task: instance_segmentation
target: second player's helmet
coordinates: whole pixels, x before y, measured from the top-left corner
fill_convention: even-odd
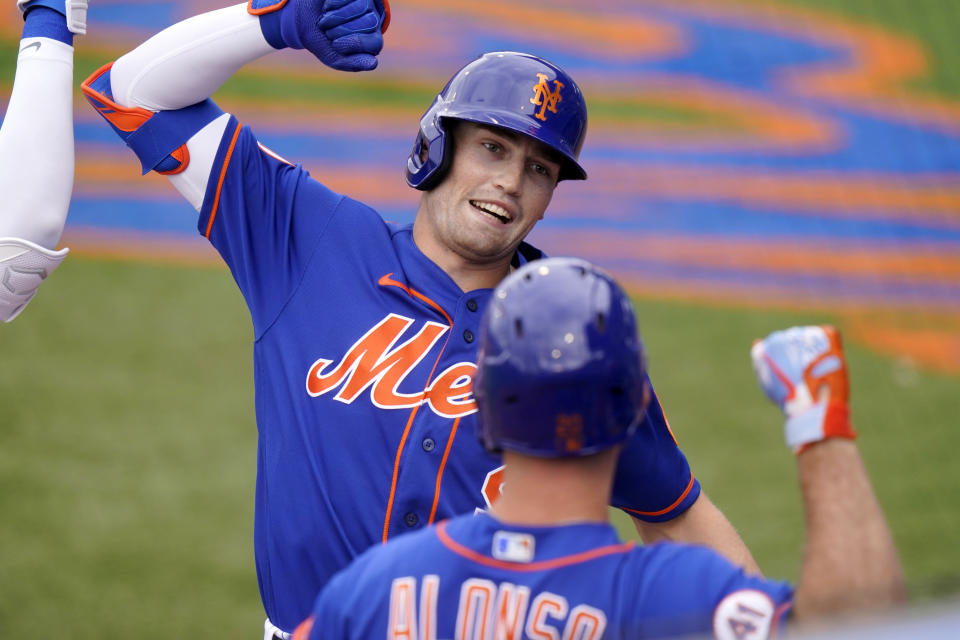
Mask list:
[[[643,347],[637,333],[635,315],[629,298],[609,275],[585,261],[571,258],[553,258],[531,262],[514,272],[496,288],[481,325],[478,365],[473,387],[478,407],[478,437],[488,451],[510,450],[541,457],[566,457],[590,455],[625,441],[637,427],[644,414],[648,397]]]
[[[587,108],[580,88],[562,69],[543,59],[530,54],[511,52],[492,52],[484,55],[464,67],[453,76],[422,117],[419,132],[406,166],[406,178],[409,185],[418,189],[427,190],[438,184],[445,174],[452,159],[450,135],[445,120],[457,119],[500,127],[532,137],[556,151],[564,159],[558,179],[586,179],[586,173],[577,161],[587,129]]]

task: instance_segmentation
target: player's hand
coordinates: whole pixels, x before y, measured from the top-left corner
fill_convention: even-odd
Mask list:
[[[248,11],[260,16],[261,26],[268,41],[278,48],[286,47],[308,50],[329,67],[344,71],[368,71],[377,67],[377,56],[383,48],[383,33],[389,24],[390,12],[388,0],[290,0],[273,12],[269,7],[279,5],[273,0],[251,0]]]
[[[785,435],[787,443],[797,454],[810,444],[832,437],[856,438],[856,434],[849,421],[849,390],[847,369],[839,332],[831,326],[804,326],[773,332],[765,339],[755,341],[751,350],[753,365],[760,385],[766,394],[786,414]]]

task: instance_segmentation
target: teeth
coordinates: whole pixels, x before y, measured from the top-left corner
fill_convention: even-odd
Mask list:
[[[493,215],[498,218],[504,221],[508,221],[511,219],[508,211],[498,205],[491,203],[475,201],[471,201],[471,204],[475,207]]]

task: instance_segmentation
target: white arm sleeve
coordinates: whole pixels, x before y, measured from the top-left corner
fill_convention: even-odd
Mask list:
[[[162,31],[116,61],[111,71],[111,86],[115,101],[126,107],[139,107],[155,111],[179,109],[209,98],[224,82],[244,65],[276,50],[266,40],[262,34],[257,17],[247,13],[246,4],[240,4],[186,19]]]
[[[181,173],[168,176],[169,181],[198,212],[201,210],[214,160],[230,118],[230,114],[224,114],[207,125],[188,140],[187,145],[190,156],[190,160],[186,169]]]
[[[257,17],[249,14],[244,3],[189,18],[162,31],[116,61],[111,71],[111,88],[115,101],[126,107],[138,107],[155,111],[180,109],[207,99],[231,76],[244,65],[276,50],[263,37]],[[214,158],[227,124],[228,116],[222,116],[194,135],[187,143],[191,161],[184,172],[170,176],[171,182],[196,209],[200,209]]]
[[[0,237],[19,238],[51,250],[57,246],[64,226],[72,194],[74,175],[73,90],[73,47],[53,39],[33,37],[20,40],[14,85],[0,131],[0,192],[4,201],[0,204]]]

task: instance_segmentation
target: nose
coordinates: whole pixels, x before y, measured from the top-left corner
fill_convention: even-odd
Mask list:
[[[495,177],[495,182],[496,186],[503,190],[505,194],[515,196],[519,195],[523,179],[524,163],[524,159],[519,158],[501,163],[500,170]]]

